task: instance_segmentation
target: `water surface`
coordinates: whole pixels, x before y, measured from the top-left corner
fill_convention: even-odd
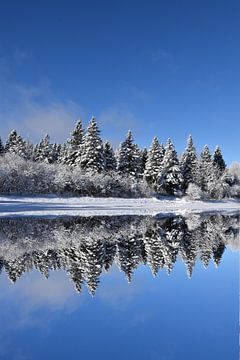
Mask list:
[[[205,214],[184,218],[179,216],[171,218],[130,216],[108,217],[39,219],[35,218],[14,218],[0,219],[0,322],[0,359],[7,359],[134,359],[155,360],[182,359],[238,359],[239,267],[238,249],[239,245],[239,215]]]

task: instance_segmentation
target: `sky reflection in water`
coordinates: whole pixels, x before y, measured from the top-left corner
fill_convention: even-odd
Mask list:
[[[1,219],[1,233],[0,256],[3,269],[0,278],[0,359],[113,359],[147,359],[151,360],[194,359],[238,359],[238,303],[239,285],[238,281],[239,259],[238,252],[231,249],[236,248],[239,240],[239,216],[217,216],[195,216],[186,220],[182,218],[160,219],[133,217],[121,217],[115,218],[47,220],[21,219]]]

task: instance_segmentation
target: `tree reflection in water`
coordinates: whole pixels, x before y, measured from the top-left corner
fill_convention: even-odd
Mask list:
[[[133,216],[78,218],[39,219],[34,218],[0,219],[0,271],[5,270],[10,280],[14,283],[25,273],[34,269],[38,270],[48,279],[50,270],[62,269],[66,271],[74,284],[77,291],[81,293],[82,285],[86,284],[90,293],[94,295],[97,289],[102,271],[108,271],[114,263],[125,273],[127,280],[131,282],[134,270],[141,264],[149,266],[155,277],[160,269],[164,269],[170,274],[178,257],[185,263],[188,277],[191,278],[196,261],[199,257],[205,269],[212,260],[215,265],[219,265],[226,246],[238,247],[239,237],[239,214],[231,215],[211,214],[213,215],[195,215],[185,218],[180,216],[164,218],[158,217],[141,217]]]

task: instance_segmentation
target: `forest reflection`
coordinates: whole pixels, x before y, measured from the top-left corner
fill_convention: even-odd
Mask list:
[[[153,275],[156,276],[161,269],[170,274],[177,260],[183,261],[186,266],[187,277],[191,278],[197,258],[201,261],[206,269],[211,261],[218,267],[227,245],[238,249],[239,243],[239,214],[230,215],[212,214],[210,215],[193,215],[186,218],[180,216],[163,218],[157,217],[124,216],[114,217],[85,217],[46,219],[29,218],[7,219],[0,219],[0,272],[5,271],[9,279],[14,283],[25,273],[35,269],[41,272],[48,279],[50,271],[62,269],[68,274],[77,291],[81,292],[83,284],[87,285],[89,292],[94,296],[100,281],[100,276],[103,271],[107,272],[114,264],[125,273],[127,279],[130,283],[135,269],[142,264],[150,267]]]

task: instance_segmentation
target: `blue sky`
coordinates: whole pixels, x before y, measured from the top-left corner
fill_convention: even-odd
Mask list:
[[[136,141],[142,146],[148,146],[155,134],[164,142],[168,137],[172,138],[179,152],[184,149],[187,136],[191,132],[199,151],[207,142],[212,150],[219,144],[228,163],[240,160],[239,150],[240,80],[240,48],[239,44],[240,28],[240,3],[236,1],[173,1],[134,1],[51,1],[36,2],[28,1],[21,2],[17,1],[5,2],[1,5],[0,20],[0,134],[4,139],[12,128],[16,128],[25,136],[37,141],[48,131],[55,142],[65,140],[77,119],[81,118],[86,125],[93,114],[99,121],[103,138],[109,138],[115,145],[123,139],[128,129],[132,128]]]

